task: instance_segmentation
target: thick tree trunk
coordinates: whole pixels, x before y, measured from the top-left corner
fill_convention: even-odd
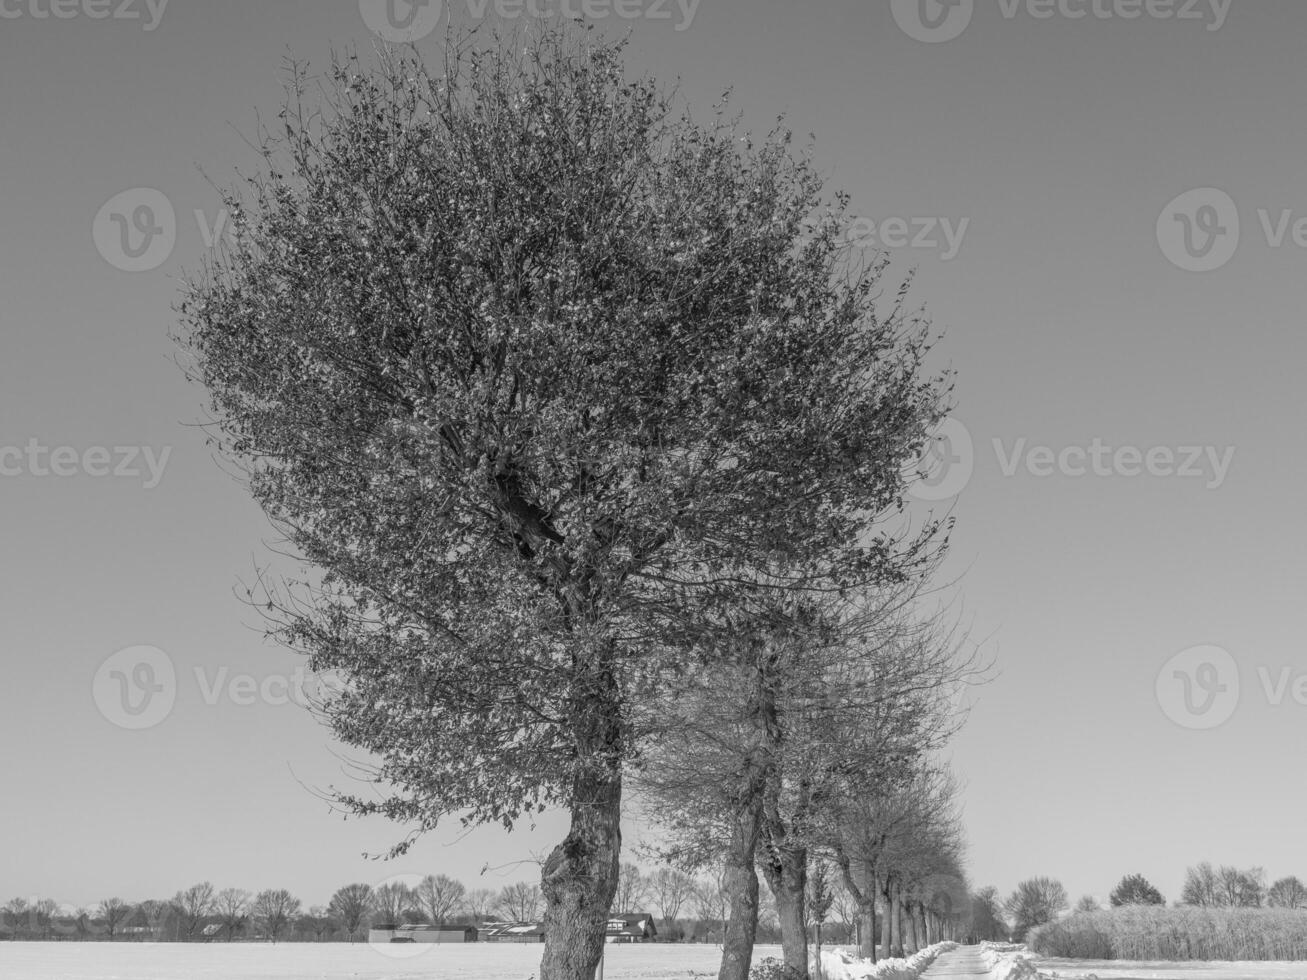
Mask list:
[[[806,922],[807,848],[787,848],[770,854],[764,865],[764,872],[769,887],[775,897],[781,932],[784,964],[796,977],[809,978]]]
[[[619,755],[622,733],[617,706],[616,684],[601,662],[590,678],[576,730],[578,762],[572,785],[570,830],[565,839],[551,852],[542,869],[542,889],[545,905],[545,945],[540,974],[541,980],[593,980],[603,952],[607,923],[618,882],[621,841],[622,776],[614,761]]]
[[[729,917],[724,930],[722,958],[718,976],[720,980],[748,980],[756,934],[759,903],[759,887],[755,861],[762,820],[761,796],[756,793],[737,813],[732,829],[731,840],[725,859],[724,886],[729,902]]]
[[[917,922],[915,912],[915,904],[909,901],[905,904],[904,925],[905,929],[903,954],[907,956],[916,951],[919,947],[917,935]]]
[[[542,890],[545,901],[545,948],[541,966],[541,980],[593,980],[603,949],[609,914],[617,885],[621,844],[621,773],[603,775],[579,775],[575,778],[570,831],[562,843],[549,855],[542,872]]]

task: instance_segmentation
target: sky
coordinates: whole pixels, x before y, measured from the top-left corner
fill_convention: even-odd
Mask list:
[[[858,245],[889,247],[892,280],[916,269],[914,293],[943,335],[937,355],[957,372],[956,406],[919,498],[957,517],[946,574],[973,639],[996,663],[996,678],[970,695],[970,720],[949,753],[962,778],[971,881],[1007,891],[1031,874],[1058,877],[1072,894],[1104,897],[1123,874],[1142,872],[1173,900],[1187,865],[1206,860],[1307,877],[1306,786],[1296,766],[1307,728],[1307,657],[1301,629],[1304,558],[1303,285],[1307,278],[1307,78],[1301,58],[1307,6],[1292,0],[963,0],[946,8],[934,0],[684,0],[453,0],[387,12],[381,0],[0,0],[0,658],[0,898],[46,896],[70,905],[165,896],[199,880],[252,889],[287,887],[312,906],[346,883],[441,871],[483,888],[529,878],[566,825],[556,813],[509,836],[497,829],[435,831],[399,861],[375,861],[402,833],[380,819],[346,820],[323,802],[324,786],[353,787],[346,752],[291,698],[298,658],[265,642],[238,589],[269,557],[270,526],[204,443],[204,394],[184,379],[169,337],[181,271],[196,266],[222,225],[214,187],[256,162],[243,138],[278,109],[284,57],[324,64],[332,48],[379,43],[411,14],[411,37],[449,19],[469,26],[571,12],[631,37],[632,69],[679,81],[684,98],[704,111],[729,87],[751,126],[765,130],[780,113],[806,138],[831,185],[850,192]],[[416,41],[436,56],[440,28]]]

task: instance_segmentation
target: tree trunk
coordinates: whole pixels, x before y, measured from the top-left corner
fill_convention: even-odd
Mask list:
[[[784,964],[796,977],[809,978],[805,904],[807,881],[807,848],[789,848],[772,853],[764,865],[764,874],[776,901],[781,933]]]
[[[610,911],[618,882],[621,841],[622,776],[620,768],[612,760],[619,757],[623,738],[616,681],[602,657],[595,660],[584,676],[575,710],[576,767],[572,783],[570,832],[550,854],[542,869],[542,891],[545,904],[545,947],[540,970],[541,980],[592,980],[602,956]]]
[[[919,947],[917,933],[916,906],[910,899],[906,904],[905,911],[905,917],[904,955],[906,956],[916,951]]]
[[[888,959],[893,956],[892,939],[892,881],[887,877],[880,889],[880,894],[883,900],[883,908],[884,912],[881,931],[881,959]]]
[[[722,958],[718,976],[719,980],[748,980],[756,934],[759,903],[759,885],[755,865],[756,854],[762,819],[761,794],[751,794],[735,817],[730,843],[725,860],[724,887],[729,900],[729,918],[724,929]]]

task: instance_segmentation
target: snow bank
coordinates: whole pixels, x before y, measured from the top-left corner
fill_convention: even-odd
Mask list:
[[[896,958],[874,962],[859,958],[843,949],[822,950],[822,976],[827,980],[915,980],[931,963],[939,955],[955,948],[957,943],[945,942],[928,947],[905,959]]]
[[[981,946],[981,957],[991,974],[992,980],[1040,980],[1041,975],[1034,964],[1034,955],[1030,953],[1025,945],[1019,944],[984,942]]]

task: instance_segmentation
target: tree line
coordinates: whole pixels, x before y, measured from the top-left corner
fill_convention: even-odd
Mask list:
[[[1177,907],[1219,908],[1259,908],[1307,910],[1307,886],[1296,875],[1284,876],[1268,884],[1268,876],[1262,867],[1244,868],[1203,862],[1187,868],[1180,896],[1173,905]],[[972,897],[973,934],[982,939],[1012,938],[1020,943],[1032,929],[1054,921],[1071,908],[1067,891],[1060,881],[1046,877],[1037,877],[1021,881],[1005,900],[993,886],[981,889]],[[1141,874],[1128,874],[1122,878],[1109,894],[1108,905],[1113,908],[1128,906],[1166,906],[1165,896]],[[1096,897],[1085,895],[1074,906],[1075,912],[1094,912],[1103,908]]]
[[[846,248],[848,198],[826,192],[819,170],[781,127],[754,139],[723,108],[697,122],[653,79],[627,77],[623,41],[551,24],[505,40],[451,37],[442,70],[395,51],[374,67],[345,55],[320,76],[293,65],[277,130],[259,134],[264,167],[226,196],[236,240],[185,283],[178,340],[190,375],[210,396],[212,442],[236,465],[288,549],[317,571],[285,581],[263,574],[247,594],[274,638],[344,680],[315,706],[336,736],[371,760],[368,794],[335,793],[341,809],[398,820],[408,831],[392,855],[447,818],[506,827],[552,806],[570,814],[568,833],[542,864],[543,980],[591,980],[622,883],[622,817],[640,811],[667,836],[661,859],[681,872],[716,881],[723,901],[721,980],[747,980],[767,890],[775,908],[789,977],[809,976],[809,943],[846,891],[864,954],[893,955],[960,934],[970,910],[955,778],[938,759],[963,717],[957,693],[978,671],[931,594],[952,519],[908,506],[951,398],[952,373],[928,369],[936,336],[922,310],[908,307],[908,283],[885,284],[886,264]]]

